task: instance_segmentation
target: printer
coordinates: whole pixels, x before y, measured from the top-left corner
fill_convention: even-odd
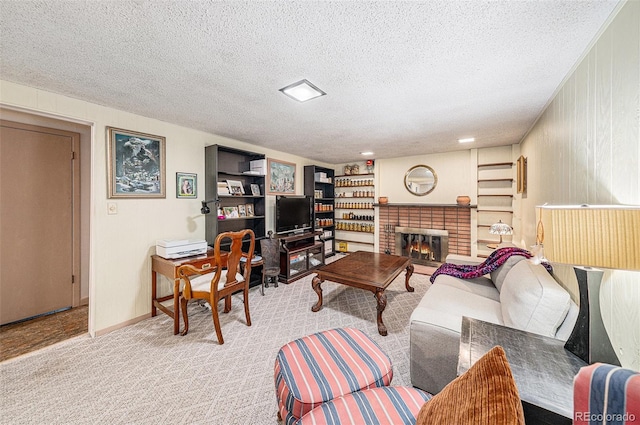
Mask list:
[[[156,241],[156,254],[166,259],[175,259],[192,256],[206,254],[208,246],[206,240],[171,240],[163,239]]]

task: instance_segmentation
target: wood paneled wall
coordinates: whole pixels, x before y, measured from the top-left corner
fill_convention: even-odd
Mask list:
[[[521,152],[528,160],[528,192],[516,199],[521,205],[524,239],[528,247],[535,242],[535,206],[543,204],[640,204],[640,1],[630,1],[625,3],[567,79],[521,145]],[[606,271],[601,291],[601,300],[605,324],[622,365],[640,371],[640,272]],[[556,274],[573,294],[577,294],[577,285],[570,266],[556,265]]]

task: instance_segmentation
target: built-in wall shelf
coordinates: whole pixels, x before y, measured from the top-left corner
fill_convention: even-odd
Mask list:
[[[498,178],[494,179],[478,179],[478,182],[501,182],[505,181],[512,182],[515,180],[512,178]]]
[[[513,162],[495,162],[497,163],[492,163],[478,164],[478,167],[489,167],[504,166],[508,166],[510,167],[514,165]]]
[[[374,173],[335,175],[335,199],[336,209],[340,210],[336,215],[336,250],[344,252],[353,252],[359,250],[372,251],[375,244],[377,227],[375,223],[374,201],[376,200],[375,177]],[[359,169],[364,169],[366,165],[362,164]]]
[[[483,212],[502,213],[511,213],[513,212],[511,207],[507,207],[503,208],[494,207],[490,209],[486,208],[478,208],[478,212]]]
[[[493,246],[497,245],[499,241],[491,239],[497,236],[489,233],[492,224],[500,221],[512,226],[514,190],[514,185],[513,162],[502,161],[478,163],[477,167],[477,211],[478,215],[476,227],[477,231],[476,250],[478,256],[485,257],[493,251]],[[506,155],[499,153],[502,159],[506,159]],[[504,238],[509,242],[509,237]]]

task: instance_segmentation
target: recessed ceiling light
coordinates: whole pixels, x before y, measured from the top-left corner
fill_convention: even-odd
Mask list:
[[[304,102],[312,99],[318,97],[326,95],[326,93],[321,90],[304,78],[303,80],[302,80],[280,89],[281,92],[295,100],[300,102]]]
[[[360,152],[361,155],[365,156],[369,156],[374,154],[374,152],[370,151],[363,151],[365,152]]]
[[[458,139],[459,143],[467,143],[474,142],[475,140],[475,138],[464,138],[462,139]]]

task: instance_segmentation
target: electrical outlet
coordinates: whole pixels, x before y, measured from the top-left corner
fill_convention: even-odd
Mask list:
[[[107,206],[107,210],[109,215],[114,215],[118,213],[117,203],[113,202],[108,202]]]

